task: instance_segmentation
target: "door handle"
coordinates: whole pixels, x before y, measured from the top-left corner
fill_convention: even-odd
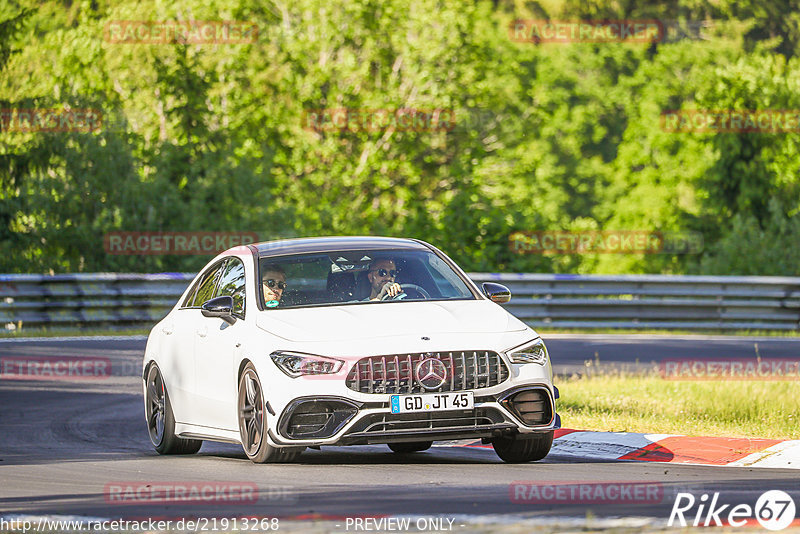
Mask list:
[[[163,326],[161,330],[166,335],[171,335],[173,332],[173,326],[171,325],[167,326]]]
[[[198,336],[203,338],[207,336],[207,329],[203,328],[204,329],[198,329],[197,332]]]

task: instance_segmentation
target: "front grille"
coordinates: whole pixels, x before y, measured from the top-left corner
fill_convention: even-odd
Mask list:
[[[453,351],[451,352],[430,352],[368,357],[360,359],[347,376],[346,385],[352,390],[363,393],[388,394],[404,394],[471,390],[496,386],[509,378],[509,369],[498,353],[493,351]],[[424,389],[413,376],[419,362],[429,358],[438,359],[443,363],[446,370],[446,380],[442,386],[433,390]]]

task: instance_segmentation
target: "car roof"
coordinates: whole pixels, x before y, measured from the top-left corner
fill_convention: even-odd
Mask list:
[[[266,257],[291,254],[361,250],[395,249],[412,250],[429,250],[425,243],[414,239],[385,237],[363,236],[336,236],[334,237],[323,237],[288,239],[256,243],[252,245],[257,249],[259,257]]]

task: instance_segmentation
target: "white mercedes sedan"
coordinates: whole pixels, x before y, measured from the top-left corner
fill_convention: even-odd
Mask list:
[[[554,430],[560,427],[550,360],[542,338],[496,303],[508,302],[511,292],[502,285],[487,282],[478,288],[450,258],[434,247],[420,240],[374,237],[333,237],[285,240],[235,247],[217,256],[196,277],[167,316],[151,329],[143,362],[145,416],[152,444],[160,454],[195,454],[204,440],[240,443],[249,459],[256,463],[293,461],[307,447],[384,444],[397,453],[407,454],[427,450],[434,441],[472,439],[491,445],[505,462],[525,462],[543,459],[551,449]]]

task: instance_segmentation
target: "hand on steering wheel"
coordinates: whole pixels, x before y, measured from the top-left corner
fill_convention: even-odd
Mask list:
[[[380,292],[383,293],[389,285],[398,287],[391,287],[400,291],[393,296],[389,296],[388,293],[382,297],[379,295],[379,300],[387,300],[391,299],[398,300],[405,299],[408,295],[406,290],[412,290],[417,292],[424,299],[430,299],[431,297],[429,293],[423,288],[415,284],[401,284],[391,283],[384,286],[384,289]]]
[[[377,296],[377,300],[387,300],[394,299],[398,297],[403,294],[402,290],[401,285],[394,282],[386,282]]]

